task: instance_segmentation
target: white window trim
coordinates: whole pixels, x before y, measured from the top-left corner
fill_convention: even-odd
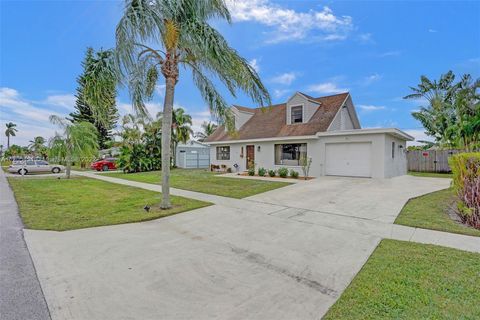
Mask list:
[[[305,123],[305,109],[304,104],[296,104],[298,105],[293,105],[289,106],[289,120],[291,125],[300,124]],[[293,107],[302,107],[302,122],[296,123],[292,123],[291,112]]]
[[[216,160],[219,161],[230,161],[231,157],[231,146],[229,145],[218,145],[220,146],[216,146],[215,150],[216,154]],[[229,156],[228,158],[230,159],[219,159],[218,157],[219,153],[218,152],[218,148],[222,148],[224,147],[228,147],[229,149]]]
[[[307,159],[308,157],[308,143],[306,142],[284,142],[280,143],[274,143],[274,151],[273,160],[274,166],[283,167],[292,167],[297,168],[302,166],[300,165],[294,165],[278,164],[276,163],[275,154],[275,149],[276,145],[295,144],[301,144],[299,145],[305,144]]]

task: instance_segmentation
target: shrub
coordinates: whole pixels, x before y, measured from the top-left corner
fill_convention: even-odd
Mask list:
[[[278,168],[278,173],[280,177],[285,178],[288,176],[288,168],[283,167],[279,169]]]
[[[312,158],[310,157],[303,156],[300,158],[300,162],[304,178],[306,181],[309,174],[310,167],[312,162]]]
[[[254,176],[255,174],[255,169],[256,168],[252,167],[248,169],[248,175],[250,176]]]
[[[290,169],[290,176],[293,178],[297,179],[299,177],[299,173],[296,171],[292,169],[291,171]]]
[[[267,171],[265,168],[262,167],[258,169],[258,175],[262,177],[264,177],[266,175]]]
[[[457,206],[459,214],[463,222],[475,228],[480,229],[480,152],[475,153],[463,153],[455,155],[449,158],[449,164],[452,170],[453,176],[453,187],[459,199],[458,205]]]
[[[227,173],[232,173],[232,168],[228,167],[230,168],[227,168]]]
[[[275,170],[268,170],[268,173],[270,177],[275,177],[276,173]]]

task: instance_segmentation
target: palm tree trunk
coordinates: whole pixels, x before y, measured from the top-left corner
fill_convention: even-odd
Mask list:
[[[71,160],[69,156],[67,156],[66,161],[66,178],[69,179],[70,179],[71,173],[71,164],[72,166]]]
[[[10,147],[10,135],[7,135],[7,151]]]
[[[163,112],[162,123],[162,161],[161,165],[162,177],[162,196],[161,209],[167,209],[171,207],[170,198],[169,182],[170,178],[170,167],[171,145],[171,137],[172,117],[175,87],[176,83],[176,78],[172,77],[166,77],[166,87]]]

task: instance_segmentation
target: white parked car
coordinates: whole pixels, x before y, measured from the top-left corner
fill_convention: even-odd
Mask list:
[[[46,161],[42,160],[24,160],[26,161],[16,162],[9,166],[8,171],[11,173],[26,174],[31,173],[44,172],[59,173],[64,171],[65,167],[61,165],[55,164],[50,164]]]

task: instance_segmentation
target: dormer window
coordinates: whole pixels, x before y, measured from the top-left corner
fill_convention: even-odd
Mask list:
[[[291,107],[291,122],[292,124],[297,123],[302,123],[303,121],[303,106],[293,106],[295,107]]]

